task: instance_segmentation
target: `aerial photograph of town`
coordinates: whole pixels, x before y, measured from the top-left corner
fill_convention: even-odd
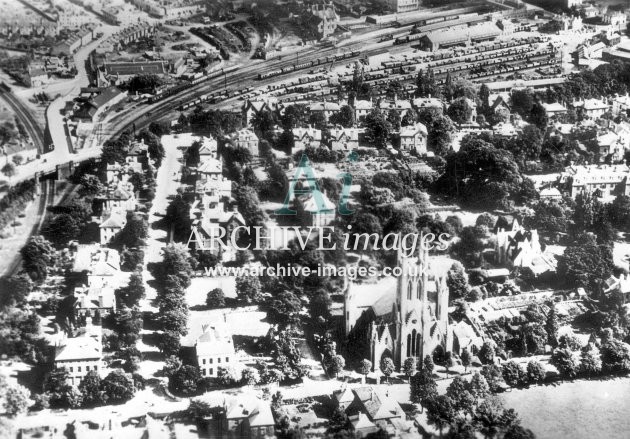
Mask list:
[[[0,439],[434,439],[630,439],[630,0],[0,0]]]

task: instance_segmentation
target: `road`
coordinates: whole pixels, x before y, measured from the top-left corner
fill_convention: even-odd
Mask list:
[[[17,117],[24,126],[34,145],[40,154],[44,154],[44,133],[41,127],[35,119],[32,114],[16,96],[2,84],[4,86],[0,86],[0,98],[6,102],[12,109],[15,113]]]

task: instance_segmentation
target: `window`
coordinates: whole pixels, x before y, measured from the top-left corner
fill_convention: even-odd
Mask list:
[[[219,363],[221,363],[221,358],[218,358],[217,361]]]
[[[213,373],[213,368],[209,368],[209,374],[212,375]]]
[[[86,366],[86,372],[89,372],[90,370],[90,366]]]
[[[73,367],[70,367],[69,370],[72,374],[73,371]]]
[[[207,369],[203,368],[205,369],[202,369],[202,374],[205,376],[207,372]]]
[[[211,357],[209,360],[209,364],[213,364],[213,360]]]
[[[229,361],[229,357],[226,357],[225,362],[228,363]]]
[[[81,366],[78,366],[78,372],[81,372]]]
[[[203,359],[202,362],[204,364],[206,364],[206,359]]]

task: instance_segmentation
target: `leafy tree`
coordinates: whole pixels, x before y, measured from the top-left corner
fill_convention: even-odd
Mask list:
[[[479,372],[475,372],[472,377],[468,387],[469,390],[474,399],[478,402],[484,399],[489,396],[490,392],[490,388],[488,383],[485,377]]]
[[[421,404],[425,405],[427,401],[434,398],[438,395],[437,390],[437,384],[431,373],[425,368],[415,374],[410,380],[410,401],[415,404]]]
[[[492,364],[494,361],[495,353],[495,349],[492,343],[485,341],[479,351],[478,357],[483,364]]]
[[[462,364],[465,368],[465,372],[467,369],[471,364],[471,355],[469,351],[465,348],[464,349],[461,353],[460,358],[462,362]]]
[[[329,371],[337,377],[338,377],[339,373],[342,372],[345,366],[345,359],[340,355],[334,355],[329,363]]]
[[[24,247],[22,247],[21,252],[24,268],[34,280],[44,280],[47,276],[47,267],[52,266],[55,256],[55,251],[50,242],[40,235],[37,235],[30,238]]]
[[[76,240],[81,232],[81,225],[75,217],[64,213],[65,214],[56,215],[45,223],[42,228],[42,234],[59,248],[64,247],[72,240]]]
[[[393,361],[390,357],[383,357],[381,360],[380,364],[380,368],[381,372],[385,375],[388,380],[389,376],[395,371],[395,367]]]
[[[90,174],[85,174],[80,178],[80,183],[79,194],[82,196],[94,196],[104,191],[104,186],[100,180],[96,175]]]
[[[441,433],[444,427],[454,421],[456,414],[452,401],[447,395],[439,395],[426,402],[427,416],[428,422],[437,426]]]
[[[405,374],[410,379],[416,372],[416,359],[412,357],[407,357],[409,358],[406,358],[403,364],[403,371]]]
[[[598,351],[595,347],[591,349],[586,349],[581,352],[580,367],[581,372],[590,377],[596,375],[600,373],[602,369],[602,361]]]
[[[142,316],[140,312],[135,309],[124,307],[117,308],[114,315],[115,329],[118,335],[119,340],[122,346],[134,346],[140,337],[140,332],[143,325]]]
[[[550,363],[557,368],[560,374],[564,377],[571,378],[575,378],[575,377],[579,371],[580,364],[578,355],[569,349],[565,348],[556,348],[551,356]]]
[[[627,344],[617,340],[611,339],[601,346],[601,360],[603,369],[612,372],[626,372],[630,370],[630,349]]]
[[[460,98],[452,102],[448,109],[447,115],[456,123],[461,124],[468,122],[472,117],[473,109],[466,98]]]
[[[273,322],[278,324],[282,328],[300,323],[299,314],[302,309],[302,303],[298,297],[293,293],[289,291],[283,291],[273,299],[268,310],[268,318]]]
[[[535,435],[532,431],[521,426],[516,424],[510,426],[506,431],[503,437],[505,439],[535,439]]]
[[[468,278],[465,272],[463,265],[459,262],[455,262],[452,266],[448,273],[447,281],[447,285],[449,289],[450,297],[453,299],[466,299],[468,296],[470,288],[468,282]]]
[[[550,344],[555,347],[558,343],[557,336],[559,328],[559,323],[556,309],[554,303],[549,303],[550,310],[547,316],[545,327],[548,335],[548,339]]]
[[[0,305],[4,307],[8,306],[17,307],[23,306],[26,302],[27,297],[31,291],[33,286],[33,283],[28,275],[24,273],[13,275],[7,278],[0,278],[0,290],[4,291],[0,298]]]
[[[252,386],[256,384],[260,381],[260,377],[258,373],[255,369],[251,368],[246,368],[242,370],[241,377],[241,382],[245,385]]]
[[[126,373],[121,370],[114,370],[107,375],[102,381],[102,389],[109,403],[117,404],[126,402],[134,396],[135,390],[133,379],[129,373]]]
[[[229,367],[227,368],[219,367],[217,371],[217,381],[220,385],[225,386],[230,386],[234,384],[237,380],[236,373],[233,368]]]
[[[377,107],[373,110],[367,115],[364,123],[366,128],[366,137],[376,148],[384,148],[390,137],[392,129],[391,124]]]
[[[430,355],[426,355],[423,361],[423,369],[426,369],[430,374],[434,372],[433,371],[435,367],[433,360],[433,359]]]
[[[597,291],[600,285],[601,280],[610,276],[613,266],[612,250],[609,246],[596,244],[593,239],[588,239],[575,245],[571,245],[567,247],[563,255],[558,257],[558,275],[560,279],[564,279],[568,285],[576,287],[583,287],[589,291]]]
[[[102,385],[100,376],[97,371],[92,370],[88,372],[79,385],[79,389],[83,396],[83,407],[95,407],[101,405],[106,402],[105,396],[101,388]]]
[[[501,429],[505,424],[504,416],[505,412],[504,404],[501,398],[494,396],[490,396],[479,404],[473,416],[473,420],[481,432],[488,437],[494,437]]]
[[[486,380],[491,392],[496,392],[500,387],[503,381],[502,371],[500,367],[494,364],[489,365],[484,365],[480,373]]]
[[[527,375],[528,382],[540,384],[539,383],[543,382],[546,377],[546,372],[544,366],[539,362],[535,360],[530,360],[527,365],[526,371]]]
[[[206,306],[211,309],[220,308],[225,307],[225,298],[223,290],[220,288],[215,288],[207,294],[206,302]]]
[[[241,300],[247,303],[257,303],[261,301],[262,297],[262,287],[259,278],[256,276],[244,276],[236,278],[236,289],[237,297]]]
[[[10,179],[11,178],[16,175],[17,171],[16,170],[16,166],[12,163],[6,163],[0,170],[4,175]]]
[[[174,393],[185,396],[191,396],[196,394],[198,390],[198,386],[201,379],[201,376],[198,368],[190,365],[184,365],[169,377],[169,389]]]
[[[333,433],[340,432],[344,430],[351,430],[351,424],[346,413],[341,407],[337,407],[330,418],[327,431],[329,433]]]
[[[359,367],[358,372],[366,377],[370,372],[372,369],[372,362],[364,358],[361,362]]]
[[[124,306],[130,308],[132,308],[138,305],[141,299],[145,298],[145,288],[141,272],[135,272],[130,275],[129,284],[125,287],[120,288],[115,291],[116,298],[118,306]]]
[[[510,361],[503,364],[502,369],[502,373],[504,381],[509,385],[513,387],[521,386],[527,382],[527,377],[526,372],[519,363],[517,363],[514,361]]]
[[[5,414],[10,417],[14,417],[18,415],[26,412],[30,404],[30,392],[25,387],[18,384],[5,386],[3,390],[4,395],[3,400],[3,405]]]
[[[345,105],[341,107],[339,112],[331,116],[330,121],[332,124],[338,124],[346,128],[350,128],[354,126],[355,120],[355,111],[350,105]]]
[[[180,334],[178,332],[170,331],[166,331],[160,334],[158,346],[161,352],[168,356],[178,355],[181,348],[180,338]]]
[[[175,355],[171,355],[166,358],[164,366],[162,370],[162,374],[167,377],[169,377],[177,371],[182,365],[182,361]]]
[[[449,118],[438,114],[427,127],[428,131],[427,144],[428,148],[432,150],[437,156],[445,157],[450,149],[451,149],[452,137],[455,131],[455,127]]]
[[[175,242],[187,242],[190,237],[191,230],[190,207],[188,203],[184,200],[182,196],[178,195],[170,202],[167,208],[164,223],[168,230],[172,232],[172,237]]]
[[[466,413],[471,413],[475,403],[475,399],[469,390],[469,384],[461,376],[456,376],[451,382],[447,388],[446,395],[451,399],[454,409],[461,412]]]

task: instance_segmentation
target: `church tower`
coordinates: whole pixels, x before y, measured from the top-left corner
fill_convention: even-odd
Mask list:
[[[398,279],[397,297],[396,301],[398,314],[397,323],[397,344],[396,360],[400,367],[408,357],[423,358],[423,335],[430,320],[430,316],[427,311],[427,293],[426,286],[428,282],[428,251],[420,248],[417,256],[406,256],[400,248],[398,252],[398,265],[403,272]]]

